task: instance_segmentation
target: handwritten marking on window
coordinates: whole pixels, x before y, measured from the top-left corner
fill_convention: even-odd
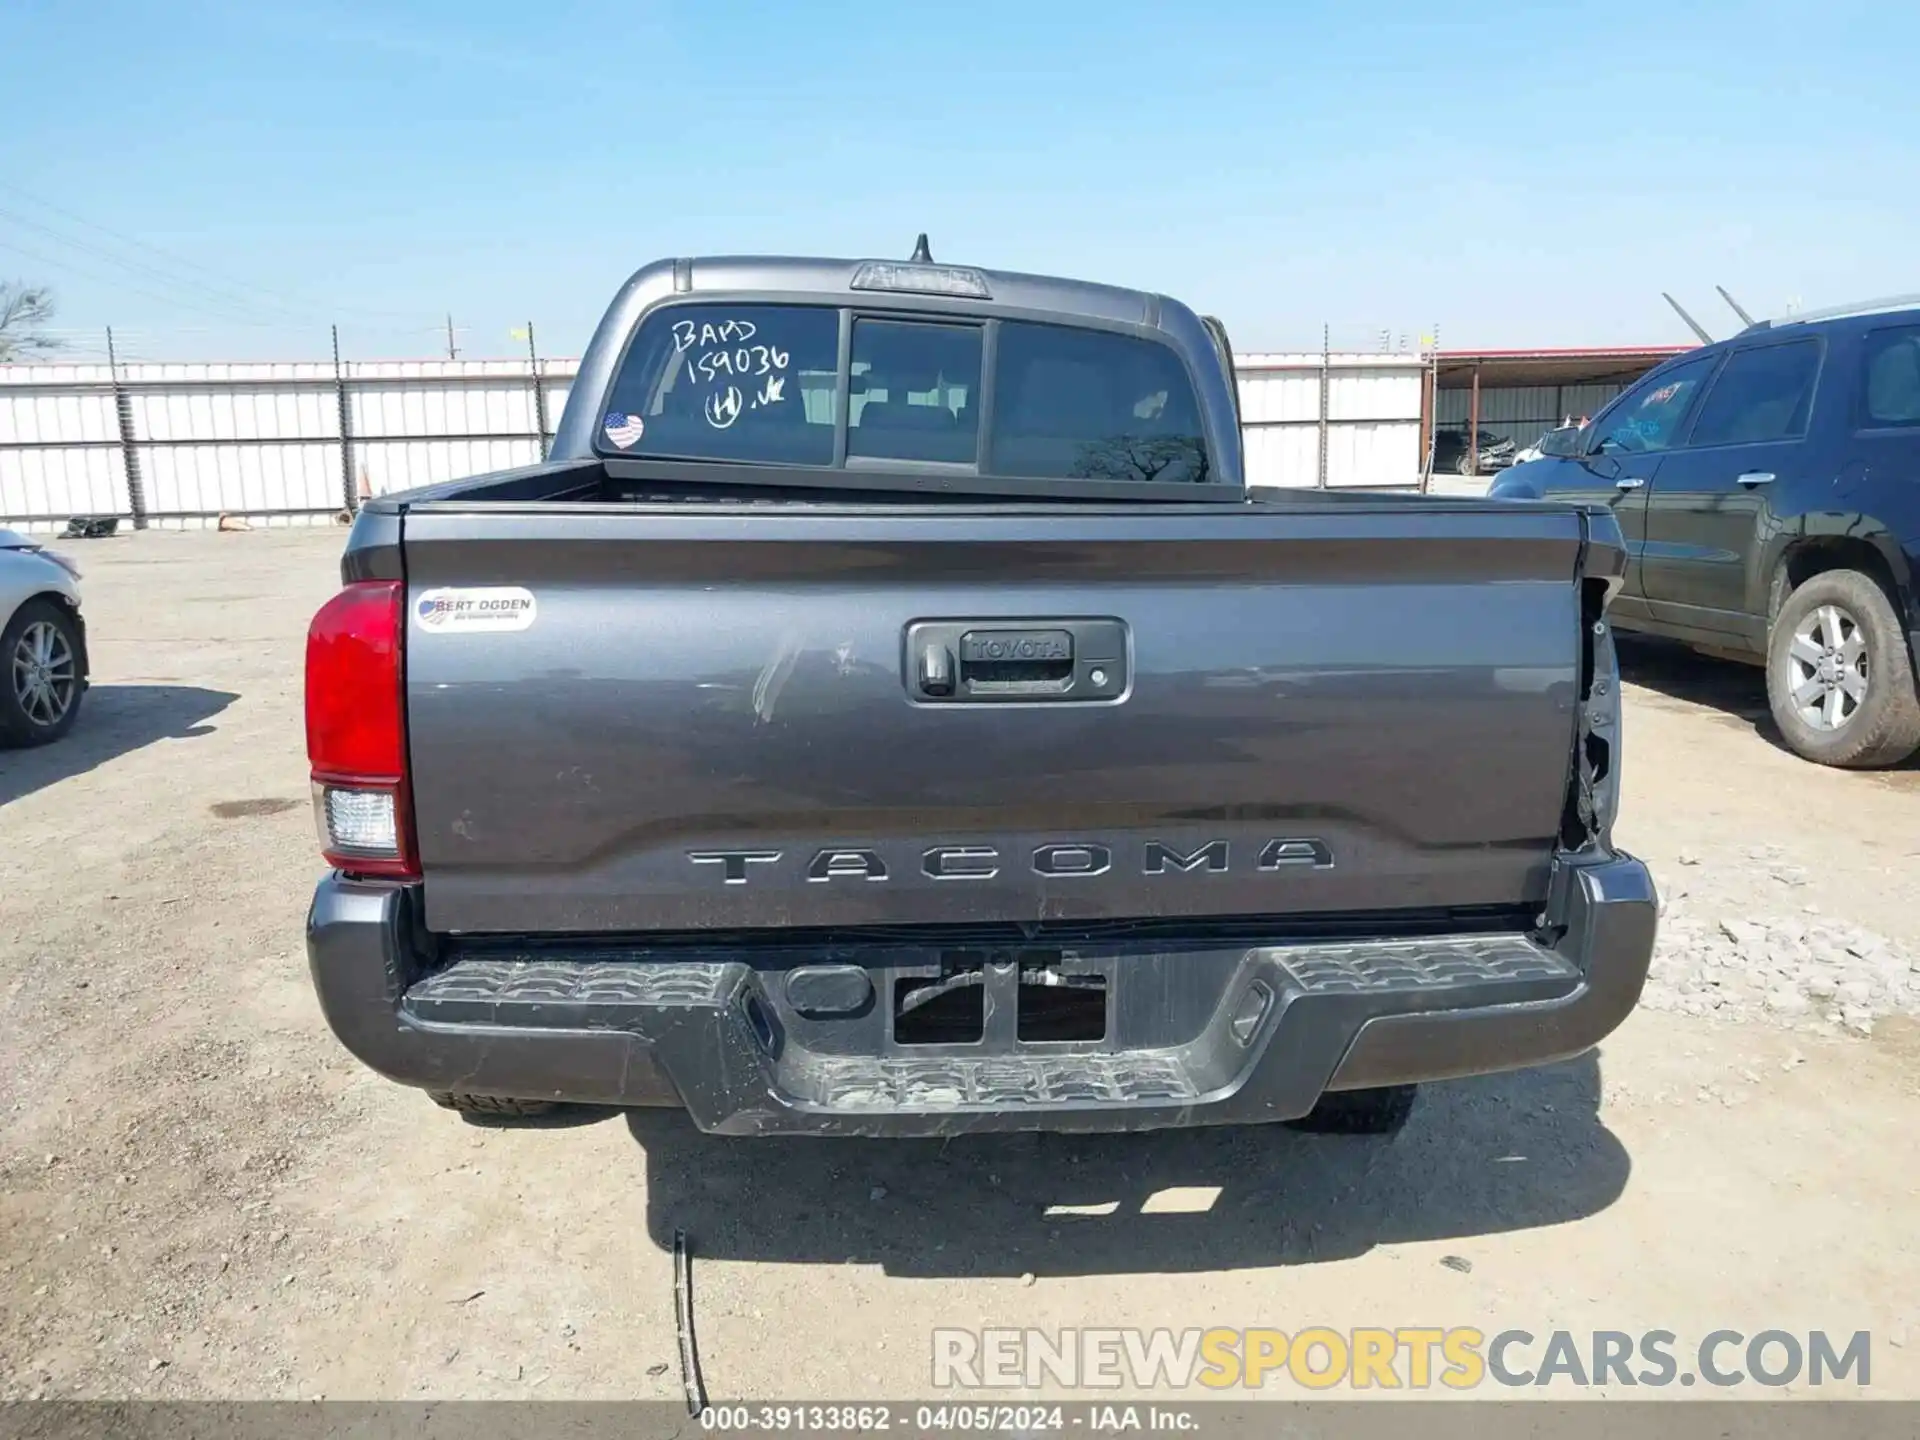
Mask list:
[[[738,318],[714,322],[697,322],[690,320],[673,321],[676,353],[683,353],[696,345],[707,346],[720,346],[753,338],[758,331],[753,322]]]
[[[784,389],[785,377],[776,375],[769,377],[754,401],[754,409],[765,405],[779,404],[784,398]]]
[[[714,429],[728,429],[740,416],[742,405],[742,394],[736,386],[729,385],[723,390],[717,390],[709,394],[705,403],[704,410],[708,422]]]
[[[772,346],[755,345],[731,349],[707,350],[686,360],[689,381],[697,385],[703,380],[711,382],[723,374],[734,377],[765,376],[788,368],[790,352]]]

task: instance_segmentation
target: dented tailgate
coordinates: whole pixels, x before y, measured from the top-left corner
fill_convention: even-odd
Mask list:
[[[407,696],[412,789],[429,927],[442,932],[541,933],[1296,914],[1532,904],[1540,899],[1567,795],[1581,639],[1581,517],[1571,510],[1362,504],[1299,510],[1207,507],[638,507],[591,512],[424,505],[405,514]]]

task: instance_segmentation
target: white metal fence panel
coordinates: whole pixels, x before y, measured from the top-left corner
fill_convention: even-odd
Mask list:
[[[458,382],[451,384],[420,380],[357,384],[349,397],[353,434],[367,438],[488,438],[535,434],[537,429],[530,383],[523,379],[516,382]]]
[[[1269,487],[1312,488],[1318,484],[1319,436],[1317,426],[1249,426],[1243,430],[1245,475],[1249,486]]]
[[[355,440],[356,494],[360,477],[365,479],[367,493],[376,496],[499,469],[535,464],[541,457],[538,442],[532,436],[520,438],[435,440],[431,439],[399,440]]]
[[[214,523],[222,512],[250,517],[256,522],[287,523],[304,515],[319,519],[341,508],[339,443],[290,445],[240,442],[176,446],[136,445],[150,523],[165,528],[192,528]]]
[[[282,524],[339,508],[341,491],[336,401],[330,366],[261,364],[257,365],[147,365],[124,367],[119,380],[134,442],[129,448],[142,481],[143,511],[151,524],[172,529],[212,524],[222,512],[245,515],[257,523]]]
[[[241,381],[163,389],[143,394],[129,389],[128,401],[136,435],[151,441],[193,442],[278,440],[331,434],[333,423],[331,387],[315,386],[256,388]]]
[[[325,523],[354,499],[538,461],[566,406],[577,362],[513,360],[311,363],[0,366],[0,524],[26,529],[60,528],[74,515],[115,516],[169,526],[211,526],[224,513],[258,524]],[[1310,354],[1239,357],[1248,483],[1258,486],[1401,486],[1417,484],[1422,358],[1408,354]]]
[[[549,362],[543,364],[538,401],[527,362],[421,362],[381,365],[372,379],[361,369],[349,393],[354,446],[356,491],[379,495],[499,468],[537,463],[558,419]]]
[[[1320,400],[1320,356],[1273,355],[1246,357],[1237,361],[1243,425],[1318,423]]]
[[[53,366],[19,366],[10,368],[25,374],[18,387],[0,391],[0,443],[32,444],[61,442],[106,443],[117,438],[117,420],[110,395],[90,394],[83,388],[91,379],[61,384]],[[70,367],[75,369],[104,371],[104,367]]]
[[[1328,488],[1409,488],[1417,485],[1421,474],[1420,427],[1418,418],[1408,422],[1331,424],[1328,431]]]
[[[0,374],[19,377],[17,385],[0,385],[0,525],[36,530],[63,521],[76,510],[104,513],[123,513],[129,504],[124,457],[119,447],[118,418],[111,392],[98,393],[96,384],[108,378],[107,366],[20,365],[0,368]]]
[[[1329,415],[1332,420],[1369,422],[1419,420],[1424,366],[1416,362],[1391,368],[1366,365],[1329,371]]]
[[[1421,471],[1420,416],[1426,363],[1416,354],[1256,354],[1237,358],[1248,485],[1260,487],[1397,488],[1417,485]]]
[[[0,366],[0,524],[28,530],[58,529],[76,515],[120,517],[160,526],[211,526],[224,513],[258,524],[325,523],[355,498],[537,461],[545,453],[576,371],[571,360],[541,360],[536,374],[532,360],[322,363],[72,365]]]
[[[0,525],[28,531],[62,525],[74,513],[124,513],[130,508],[122,455],[115,449],[54,447],[0,452]]]

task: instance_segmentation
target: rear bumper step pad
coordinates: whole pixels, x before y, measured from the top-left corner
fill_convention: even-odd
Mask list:
[[[880,1015],[865,1029],[808,1026],[783,1004],[779,971],[732,958],[644,959],[644,953],[461,952],[432,974],[411,947],[410,891],[329,876],[320,886],[309,921],[310,964],[327,1019],[352,1052],[390,1078],[429,1088],[612,1104],[685,1104],[700,1128],[723,1133],[940,1134],[979,1129],[1116,1129],[1288,1119],[1304,1114],[1325,1091],[1491,1072],[1578,1055],[1614,1028],[1636,1003],[1653,947],[1655,899],[1644,866],[1625,858],[1569,870],[1556,892],[1555,947],[1513,933],[1312,943],[1102,956],[1086,963],[1119,988],[1150,965],[1182,968],[1211,987],[1187,1034],[1160,1037],[1168,1043],[1031,1044],[1004,1039],[970,1047],[894,1045]]]

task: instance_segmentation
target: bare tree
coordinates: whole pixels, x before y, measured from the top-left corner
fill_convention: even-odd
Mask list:
[[[0,363],[18,361],[48,354],[60,348],[61,342],[44,329],[54,316],[55,308],[52,293],[43,287],[29,287],[19,282],[0,282]]]
[[[1209,478],[1205,451],[1198,437],[1116,435],[1083,444],[1071,472],[1074,478],[1109,480],[1199,483]]]

